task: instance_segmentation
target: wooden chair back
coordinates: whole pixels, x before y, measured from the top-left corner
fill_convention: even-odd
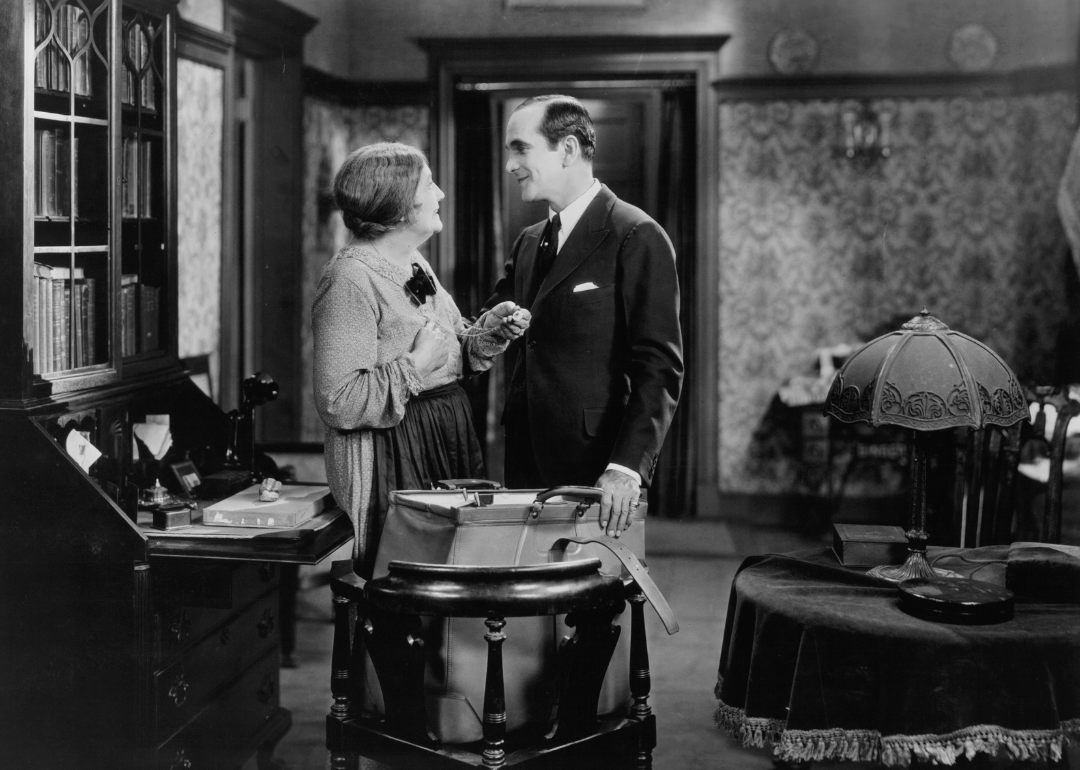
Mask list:
[[[1064,478],[1067,432],[1070,421],[1080,413],[1080,402],[1071,397],[1067,389],[1051,386],[1036,386],[1029,389],[1027,394],[1029,403],[1036,407],[1030,436],[1023,447],[1025,456],[1035,456],[1047,460],[1049,472],[1047,477],[1042,515],[1036,531],[1025,534],[1025,538],[1050,543],[1060,543],[1062,535]],[[1048,407],[1053,407],[1055,416],[1052,431],[1047,437]]]
[[[1020,453],[1022,422],[1007,428],[988,426],[980,429],[960,428],[956,430],[955,459],[955,471],[953,489],[953,517],[954,531],[958,533],[960,547],[977,547],[1011,542],[1015,526],[1016,479]]]

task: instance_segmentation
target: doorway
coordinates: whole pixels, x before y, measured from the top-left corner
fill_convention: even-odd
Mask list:
[[[433,118],[432,160],[440,183],[449,193],[443,234],[433,251],[432,262],[466,314],[479,309],[501,271],[519,229],[543,218],[546,212],[525,207],[506,183],[503,129],[508,111],[529,94],[571,93],[597,109],[598,145],[596,175],[620,196],[646,210],[669,232],[679,257],[686,370],[683,394],[649,495],[658,514],[687,517],[717,508],[716,465],[717,316],[715,302],[717,234],[716,230],[717,102],[711,84],[718,75],[718,55],[725,38],[641,38],[590,39],[590,51],[574,40],[423,40],[431,58],[436,100]],[[489,462],[489,475],[501,478],[502,434],[500,420],[505,374],[496,369],[483,380],[472,383],[470,396]],[[611,153],[602,155],[606,143]]]

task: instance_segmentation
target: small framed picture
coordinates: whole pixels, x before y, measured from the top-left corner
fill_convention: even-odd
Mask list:
[[[170,467],[186,495],[191,495],[194,489],[200,485],[202,480],[194,464],[190,460],[186,460],[177,463],[171,464]]]

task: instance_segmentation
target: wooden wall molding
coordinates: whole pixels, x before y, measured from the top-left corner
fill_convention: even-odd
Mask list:
[[[1060,91],[1076,91],[1079,79],[1076,68],[1069,64],[1050,67],[1032,68],[1008,72],[824,76],[818,77],[754,78],[716,79],[712,85],[720,100],[793,100],[826,99],[990,97],[1019,95]]]
[[[432,102],[432,91],[428,82],[402,81],[358,81],[334,76],[310,67],[305,67],[303,73],[304,95],[347,107],[356,107],[369,105],[388,106],[406,106],[411,105],[430,106]]]
[[[267,58],[274,55],[302,57],[304,36],[316,25],[317,19],[278,0],[226,0],[226,28],[235,35],[238,50],[245,55],[255,58]]]
[[[177,30],[177,52],[180,57],[224,69],[230,64],[236,41],[235,36],[210,29],[180,18]]]

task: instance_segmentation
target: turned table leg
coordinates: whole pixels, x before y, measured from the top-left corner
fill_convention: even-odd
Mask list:
[[[652,714],[649,699],[651,688],[651,677],[649,656],[646,637],[644,614],[646,598],[641,591],[635,591],[628,599],[631,609],[630,687],[633,702],[630,711],[630,717],[645,724],[646,729],[638,741],[634,759],[634,769],[639,770],[650,770],[652,766],[652,751],[656,744],[655,725],[655,718]]]
[[[501,617],[491,616],[484,622],[489,629],[485,636],[488,646],[488,650],[483,719],[483,734],[485,747],[483,751],[483,763],[485,767],[501,767],[505,761],[504,739],[506,730],[506,716],[502,656],[502,644],[506,638],[502,631],[507,623]]]

